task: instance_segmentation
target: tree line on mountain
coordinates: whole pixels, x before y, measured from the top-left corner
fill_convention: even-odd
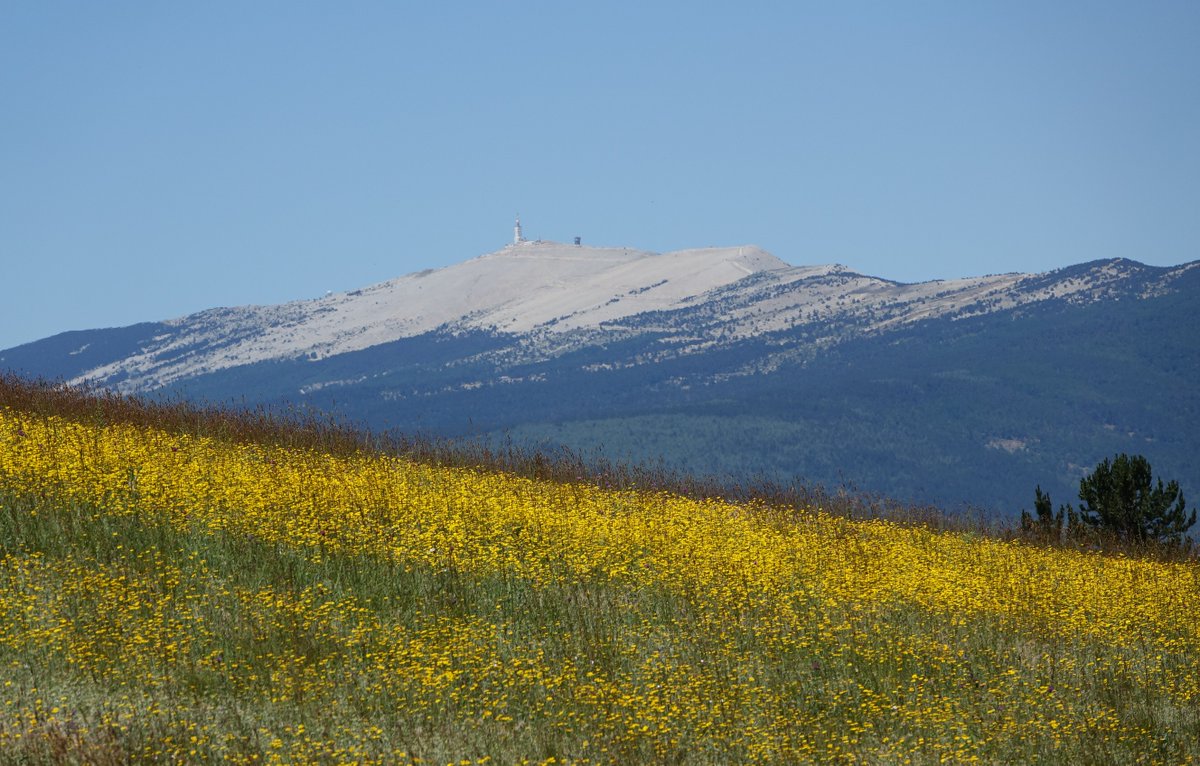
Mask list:
[[[1197,519],[1196,509],[1187,514],[1185,499],[1177,482],[1173,480],[1164,485],[1161,477],[1154,483],[1150,464],[1144,456],[1121,453],[1098,464],[1094,470],[1080,481],[1078,508],[1063,503],[1055,513],[1049,493],[1043,493],[1040,485],[1035,488],[1035,516],[1023,510],[1021,522],[1023,532],[1028,536],[1050,541],[1085,538],[1095,534],[1106,535],[1127,543],[1189,549],[1192,544],[1186,535]]]

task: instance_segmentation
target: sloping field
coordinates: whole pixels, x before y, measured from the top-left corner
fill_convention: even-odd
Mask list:
[[[1174,763],[1200,761],[1200,566],[1049,549],[972,535],[836,517],[816,508],[803,512],[447,467],[371,453],[341,454],[228,440],[141,425],[0,408],[0,762],[539,763],[949,762]]]

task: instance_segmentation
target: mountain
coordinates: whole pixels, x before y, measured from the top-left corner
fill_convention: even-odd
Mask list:
[[[542,338],[592,328],[641,313],[677,308],[695,296],[763,271],[786,270],[788,265],[755,247],[681,251],[662,255],[621,248],[595,248],[544,242],[524,242],[452,267],[419,272],[359,290],[280,305],[212,309],[175,320],[145,325],[139,335],[71,336],[80,343],[55,371],[78,382],[87,379],[128,392],[143,392],[195,376],[264,361],[303,358],[316,361],[402,339],[434,333],[481,331]],[[20,364],[31,357],[13,351]],[[44,349],[29,349],[39,356]]]
[[[1200,490],[1200,339],[1194,309],[1200,290],[1200,261],[1163,269],[1123,259],[1093,262],[1042,274],[1006,274],[908,285],[856,273],[841,265],[792,266],[753,245],[662,253],[525,241],[448,268],[420,272],[358,290],[280,305],[224,308],[124,328],[70,332],[0,352],[0,368],[143,394],[178,394],[202,399],[307,404],[339,411],[373,427],[554,443],[719,475],[851,484],[908,500],[953,505],[966,502],[1009,515],[1030,504],[1035,483],[1051,489],[1057,502],[1072,500],[1080,475],[1118,450],[1146,454],[1158,473]]]

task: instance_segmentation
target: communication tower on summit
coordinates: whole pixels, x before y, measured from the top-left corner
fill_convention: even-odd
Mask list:
[[[517,213],[514,231],[514,237],[513,244],[515,245],[520,244],[525,241],[522,231],[519,215]]]

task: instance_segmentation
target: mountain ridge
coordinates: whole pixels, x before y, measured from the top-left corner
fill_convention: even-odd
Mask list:
[[[485,331],[517,337],[515,357],[553,356],[589,343],[661,331],[678,340],[692,336],[694,344],[676,344],[678,353],[695,353],[711,345],[811,324],[855,325],[860,333],[884,332],[893,327],[942,316],[963,317],[1050,299],[1098,300],[1105,284],[1129,278],[1131,273],[1157,268],[1122,259],[1095,262],[1083,276],[1068,269],[1037,274],[1014,273],[906,284],[860,274],[838,264],[793,266],[752,245],[655,253],[628,248],[604,248],[538,241],[515,244],[445,268],[417,272],[355,290],[281,304],[215,308],[154,323],[161,331],[145,340],[133,352],[68,376],[70,383],[92,382],[127,392],[145,392],[189,378],[249,364],[295,358],[317,360],[427,333]],[[838,343],[837,333],[825,333],[816,343]],[[1168,282],[1173,269],[1165,267],[1162,282]]]
[[[686,250],[667,253],[534,242],[509,247],[442,269],[413,273],[358,290],[276,306],[219,308],[169,320],[113,329],[69,332],[0,352],[0,368],[130,392],[252,404],[283,402],[334,410],[367,426],[569,445],[638,460],[661,458],[681,469],[836,484],[847,477],[863,488],[923,501],[959,503],[970,488],[984,505],[1014,511],[1035,482],[1063,497],[1082,469],[1117,451],[1143,452],[1193,493],[1200,488],[1200,394],[1190,382],[1200,378],[1200,342],[1193,307],[1200,296],[1200,262],[1157,268],[1126,259],[1101,260],[1036,274],[1013,273],[908,284],[860,274],[838,264],[794,267],[755,246]]]

